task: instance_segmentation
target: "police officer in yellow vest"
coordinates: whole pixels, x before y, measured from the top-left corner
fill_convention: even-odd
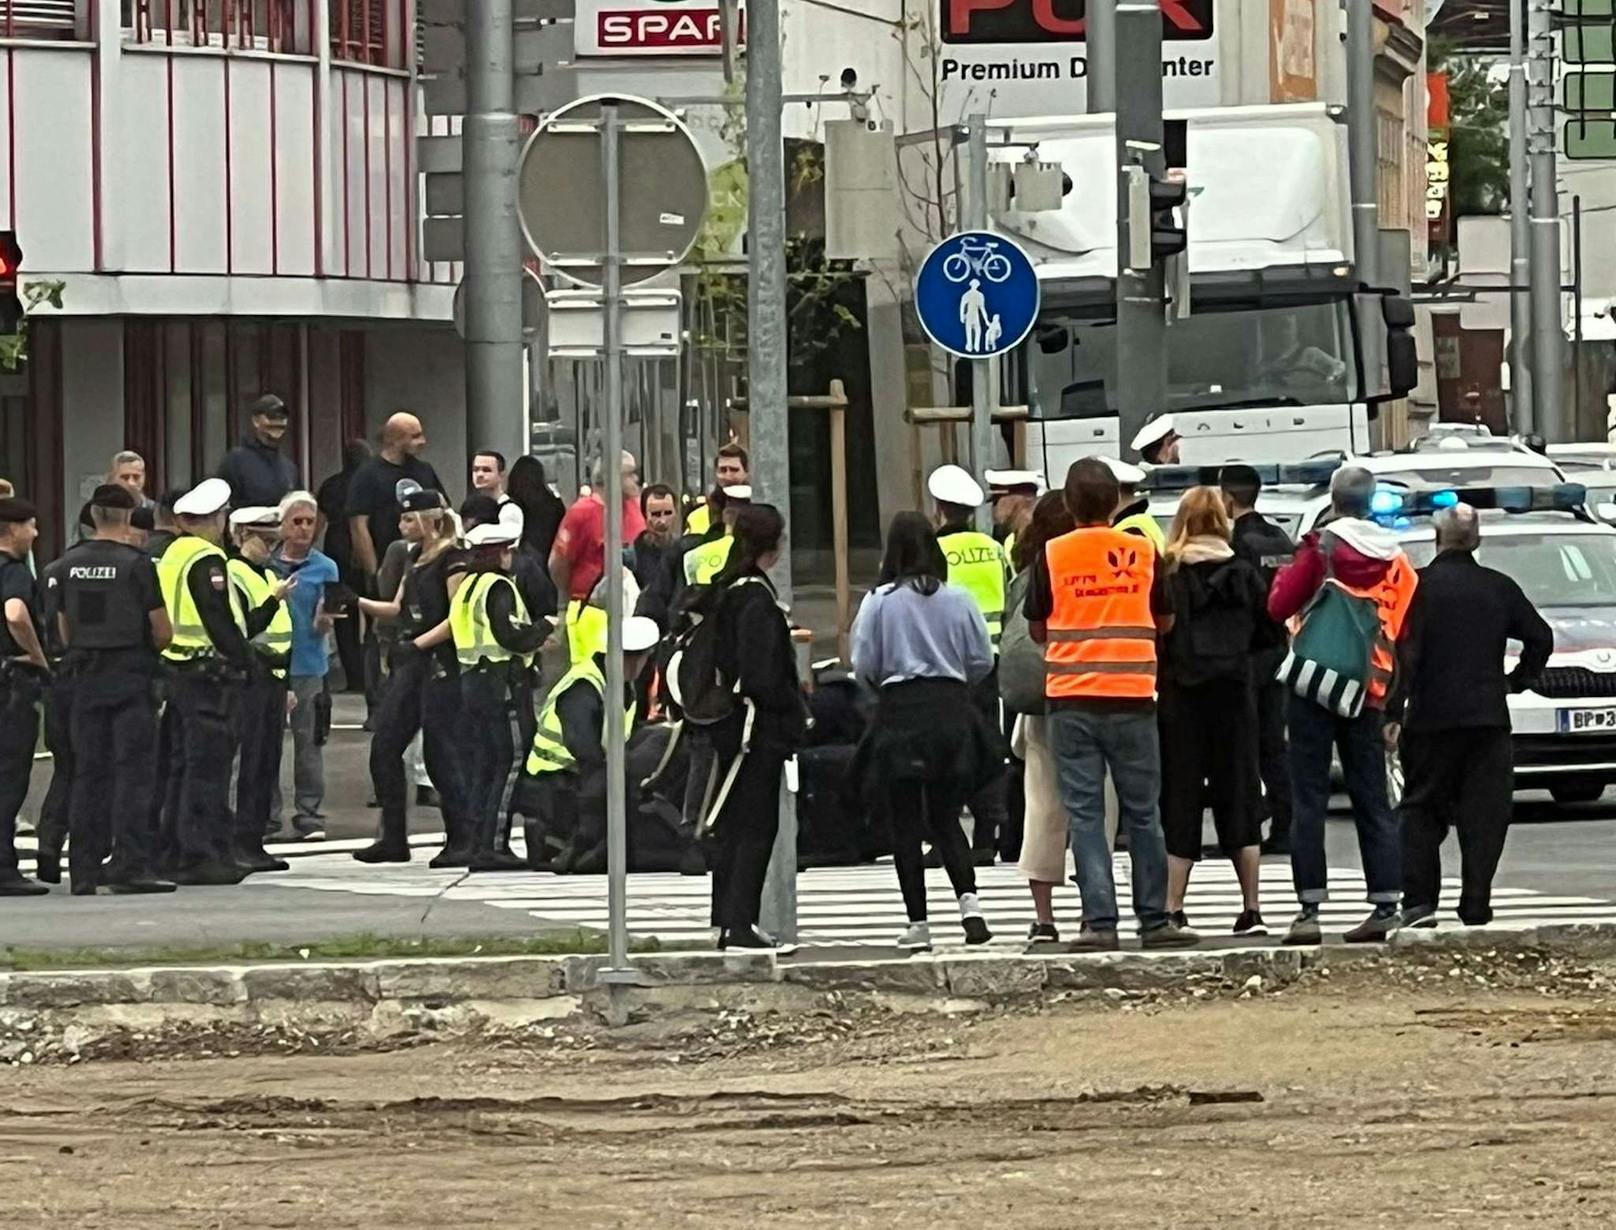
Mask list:
[[[279,536],[281,519],[277,508],[265,506],[234,509],[228,518],[236,551],[228,560],[229,576],[244,617],[246,633],[255,653],[254,669],[242,687],[235,723],[239,749],[233,856],[236,863],[254,872],[286,870],[289,864],[269,854],[262,843],[271,825],[274,791],[279,777],[288,700],[287,672],[293,636],[291,609],[283,599],[297,578],[282,580],[268,566],[269,556]]]
[[[686,586],[707,585],[716,577],[728,560],[733,543],[732,529],[740,510],[750,504],[752,497],[752,487],[742,484],[722,488],[724,498],[722,515],[724,536],[696,545],[683,556],[684,579]]]
[[[1159,554],[1165,550],[1166,538],[1164,530],[1149,510],[1148,498],[1138,495],[1138,487],[1144,480],[1146,471],[1137,466],[1112,458],[1101,458],[1117,480],[1119,488],[1119,506],[1113,521],[1113,528],[1146,538],[1153,544]]]
[[[477,525],[465,535],[468,551],[466,574],[450,600],[449,625],[459,664],[465,737],[461,746],[472,847],[468,867],[473,871],[526,870],[526,863],[509,849],[509,813],[506,806],[516,767],[515,711],[512,703],[514,674],[525,668],[551,629],[547,621],[533,622],[511,575],[517,533],[507,524],[494,522]]]
[[[1042,474],[1028,470],[989,470],[984,471],[992,504],[992,520],[1011,570],[1015,571],[1015,548],[1018,532],[1025,529],[1030,520],[1033,506],[1044,488]]]
[[[947,464],[935,469],[928,480],[928,489],[936,504],[937,539],[948,565],[948,583],[967,591],[984,617],[996,657],[1003,621],[1009,567],[1003,547],[992,537],[973,528],[973,515],[986,499],[983,489],[970,474],[957,465]],[[992,865],[1001,831],[1006,828],[1007,776],[1000,772],[968,802],[974,819],[972,847],[974,860],[978,865]],[[973,699],[991,730],[1002,728],[996,669],[972,690]]]
[[[235,862],[229,792],[234,736],[233,724],[242,685],[255,667],[255,653],[247,639],[245,614],[235,597],[222,547],[230,488],[222,479],[207,479],[174,503],[180,533],[158,562],[159,584],[173,629],[171,644],[161,653],[170,674],[163,740],[169,755],[167,799],[163,814],[162,855],[173,868],[173,879],[181,885],[237,884],[247,872]]]
[[[714,491],[749,484],[749,457],[745,448],[732,442],[721,447],[715,456],[714,465],[715,478]],[[705,535],[712,525],[715,512],[722,513],[722,506],[715,507],[715,501],[709,500],[697,505],[686,518],[685,529],[687,534]]]
[[[526,802],[528,859],[532,868],[595,874],[605,869],[607,777],[605,744],[605,653],[598,653],[572,667],[552,688],[540,713],[532,747],[527,754],[523,787]],[[625,736],[631,734],[636,716],[634,686],[647,656],[661,637],[655,621],[641,615],[626,619],[623,629]]]

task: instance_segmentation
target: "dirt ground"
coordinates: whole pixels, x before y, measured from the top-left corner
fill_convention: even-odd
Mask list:
[[[677,1030],[646,1024],[613,1034],[557,1028],[374,1050],[302,1044],[289,1053],[194,1058],[92,1058],[76,1064],[13,1066],[0,1071],[0,1225],[96,1228],[419,1227],[1055,1227],[1607,1227],[1616,1224],[1616,1011],[1608,973],[1536,986],[1456,968],[1399,984],[1339,978],[1246,998],[1089,999],[954,1017],[838,1007],[789,1023],[734,1016]]]

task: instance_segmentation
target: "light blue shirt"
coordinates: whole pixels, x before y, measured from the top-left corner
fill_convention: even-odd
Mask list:
[[[855,676],[877,686],[923,678],[946,679],[972,684],[986,677],[993,668],[992,646],[982,614],[968,592],[947,583],[928,597],[906,584],[888,584],[879,587],[864,598],[852,628],[852,654]]]
[[[289,675],[304,677],[323,677],[328,673],[329,661],[325,634],[316,630],[314,622],[322,601],[324,584],[339,580],[338,568],[331,558],[316,549],[312,549],[302,563],[287,562],[278,551],[270,559],[270,568],[282,578],[295,574],[298,580],[287,596],[293,623],[293,636]]]

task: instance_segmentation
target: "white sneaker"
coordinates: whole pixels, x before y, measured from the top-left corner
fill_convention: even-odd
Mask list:
[[[931,939],[928,921],[910,924],[898,939],[897,946],[910,951],[928,951],[931,947]]]

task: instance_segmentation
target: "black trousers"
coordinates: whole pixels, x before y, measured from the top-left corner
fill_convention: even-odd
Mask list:
[[[990,853],[996,850],[1001,829],[1007,828],[1008,794],[1009,783],[1006,765],[965,801],[973,817],[972,849],[979,853]],[[996,731],[1002,727],[996,664],[994,670],[971,689],[971,700],[990,729]]]
[[[273,677],[254,678],[242,688],[237,717],[237,733],[240,747],[234,825],[235,846],[250,850],[260,847],[270,828],[274,795],[281,768],[286,717],[286,680]]]
[[[508,816],[505,807],[515,768],[516,744],[516,716],[511,703],[509,672],[501,666],[463,671],[460,679],[463,710],[461,720],[466,736],[464,743],[464,776],[471,848],[474,852],[488,854],[508,845]]]
[[[920,843],[929,840],[940,856],[956,896],[976,892],[974,863],[959,822],[961,796],[958,790],[945,781],[898,780],[887,783],[884,795],[893,837],[894,861],[907,915],[911,922],[924,922],[928,918],[924,860]]]
[[[361,619],[357,611],[353,611],[345,618],[335,620],[333,630],[338,656],[344,674],[344,691],[357,692],[363,690],[365,683],[365,674],[362,638]],[[350,572],[346,572],[343,578],[349,585],[357,588]]]
[[[0,877],[14,877],[19,869],[14,839],[16,819],[27,796],[39,728],[38,702],[41,689],[31,681],[0,682]]]
[[[1264,658],[1253,670],[1253,685],[1256,707],[1256,728],[1258,765],[1268,817],[1270,838],[1287,836],[1292,828],[1292,793],[1286,735],[1289,689],[1274,679],[1277,662],[1270,666]]]
[[[779,824],[779,809],[784,753],[766,748],[755,748],[747,753],[715,825],[712,895],[712,925],[728,931],[744,931],[758,922],[764,884]],[[727,772],[733,753],[724,748],[719,748],[720,781]]]
[[[433,664],[421,653],[396,654],[373,715],[369,767],[381,815],[380,840],[402,846],[407,842],[407,786],[404,757],[417,732],[423,733],[423,754],[426,767],[438,794],[449,845],[469,847],[469,834],[465,831],[466,809],[458,751],[458,726],[463,720],[459,679],[451,675],[433,676]]]
[[[156,787],[158,724],[151,676],[133,671],[91,671],[78,677],[71,715],[71,737],[75,746],[94,750],[94,768],[76,774],[71,795],[71,837],[69,873],[73,883],[118,883],[153,875],[156,834],[153,827],[153,798]],[[112,862],[105,868],[101,867],[110,854]]]
[[[77,674],[58,672],[44,693],[43,730],[45,746],[52,756],[52,777],[37,820],[37,831],[40,853],[44,857],[59,857],[69,830],[75,768],[71,732],[72,715]]]
[[[177,669],[169,685],[168,713],[170,717],[167,796],[172,805],[170,831],[175,866],[184,868],[212,861],[233,863],[232,820],[229,793],[235,734],[234,720],[241,686],[206,669]]]
[[[1158,705],[1161,769],[1161,820],[1168,854],[1193,861],[1201,858],[1203,814],[1209,798],[1219,842],[1226,854],[1260,843],[1256,706],[1246,677],[1187,686],[1164,682]]]
[[[1403,899],[1405,908],[1438,906],[1441,877],[1440,848],[1450,826],[1457,828],[1461,854],[1461,891],[1457,914],[1466,924],[1481,925],[1491,920],[1490,890],[1503,851],[1513,806],[1513,770],[1511,732],[1506,728],[1449,730],[1436,732],[1405,731],[1400,744],[1405,786],[1400,812],[1402,835]]]

